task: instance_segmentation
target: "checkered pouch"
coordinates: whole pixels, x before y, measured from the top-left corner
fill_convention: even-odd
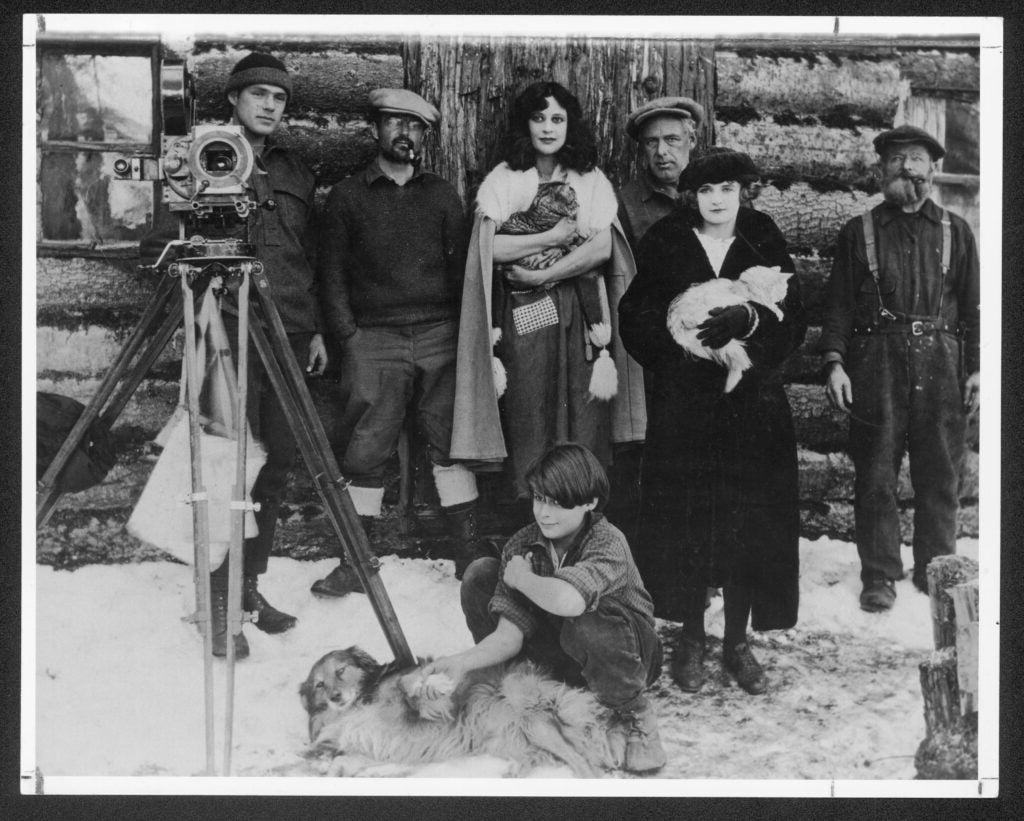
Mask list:
[[[557,325],[559,321],[557,310],[553,300],[549,295],[544,295],[540,300],[512,309],[514,327],[517,335],[522,336],[552,325]]]

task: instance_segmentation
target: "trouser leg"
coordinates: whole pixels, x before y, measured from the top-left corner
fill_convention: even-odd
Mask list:
[[[906,340],[903,335],[893,334],[866,340],[855,338],[863,347],[851,370],[853,401],[850,425],[849,448],[855,469],[855,527],[857,546],[862,565],[861,576],[866,581],[873,578],[900,579],[903,575],[897,493],[898,474],[904,451],[908,417],[908,397]]]
[[[910,472],[914,493],[914,527],[913,550],[915,567],[924,568],[933,556],[955,554],[956,544],[959,475],[964,451],[966,419],[963,409],[959,375],[959,352],[956,340],[944,333],[912,338],[912,377],[914,386],[910,411],[909,440]]]
[[[254,483],[250,495],[253,502],[260,504],[260,510],[255,513],[258,534],[243,541],[243,574],[249,576],[259,575],[266,571],[273,545],[279,511],[288,482],[297,458],[297,445],[285,412],[255,351],[249,353],[250,369],[248,389],[249,403],[249,420],[266,452],[267,458]],[[288,334],[288,343],[301,366],[305,364],[312,334]],[[237,331],[226,322],[232,340],[236,339]]]
[[[499,619],[489,611],[488,606],[497,584],[500,565],[499,560],[494,558],[481,558],[469,565],[463,577],[460,592],[461,606],[469,629],[473,637],[474,642],[478,643],[496,629]]]
[[[652,625],[640,615],[612,599],[604,599],[595,610],[577,617],[562,619],[560,638],[561,649],[578,665],[587,686],[604,705],[616,710],[628,710],[641,697],[644,690],[659,677],[662,660],[661,643]]]
[[[373,489],[374,493],[364,495],[362,515],[375,515],[373,509],[378,506],[372,497],[382,496],[383,480],[386,464],[396,447],[413,389],[413,371],[409,354],[409,337],[401,329],[379,328],[361,328],[344,343],[341,389],[343,410],[341,425],[344,443],[340,464],[342,473],[354,486],[350,492],[359,511],[355,488]]]

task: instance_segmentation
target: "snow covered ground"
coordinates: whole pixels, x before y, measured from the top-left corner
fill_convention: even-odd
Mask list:
[[[925,732],[917,665],[933,648],[927,598],[903,580],[892,612],[870,615],[858,609],[859,565],[854,545],[822,539],[801,542],[801,613],[796,629],[752,635],[754,649],[771,677],[768,694],[747,696],[721,669],[722,599],[715,598],[707,616],[712,641],[705,664],[706,684],[699,694],[682,694],[665,672],[655,688],[668,762],[659,779],[912,779],[915,773],[913,755]],[[201,774],[205,761],[201,637],[184,619],[194,608],[191,567],[160,562],[120,565],[90,565],[71,572],[36,566],[36,651],[34,676],[35,708],[34,761],[44,779],[53,776],[185,776]],[[286,634],[268,637],[250,625],[245,629],[253,654],[237,665],[233,757],[236,776],[314,776],[324,773],[324,763],[305,757],[306,721],[296,690],[314,661],[327,651],[357,644],[382,661],[390,658],[389,648],[365,596],[355,595],[336,601],[317,600],[307,592],[311,583],[329,570],[334,561],[303,562],[274,557],[260,587],[271,602],[299,618],[298,627]],[[471,641],[463,621],[451,562],[384,557],[382,577],[414,654],[441,656],[464,647]],[[500,777],[508,773],[508,762],[484,758],[434,764],[420,768],[383,768],[365,774],[452,777]],[[218,661],[215,682],[218,717],[223,708],[224,664]],[[963,540],[959,552],[977,557],[977,541]],[[660,630],[670,646],[677,626],[662,623]],[[903,562],[913,564],[907,547]]]

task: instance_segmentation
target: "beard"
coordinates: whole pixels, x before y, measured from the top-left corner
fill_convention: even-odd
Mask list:
[[[420,160],[419,156],[413,156],[414,146],[412,142],[400,139],[394,141],[388,146],[381,149],[382,155],[391,162],[398,163],[414,164]],[[406,151],[400,151],[403,147]]]
[[[915,177],[901,172],[883,181],[882,191],[885,201],[900,206],[907,206],[914,205],[924,200],[931,191],[931,180],[927,178]]]

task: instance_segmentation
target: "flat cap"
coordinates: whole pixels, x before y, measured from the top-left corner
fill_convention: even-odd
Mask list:
[[[428,125],[436,125],[440,120],[440,113],[438,109],[419,95],[407,89],[380,88],[369,92],[369,105],[377,111],[415,116],[420,119]]]
[[[643,123],[654,116],[672,116],[682,119],[689,119],[693,121],[695,127],[700,125],[704,118],[704,110],[702,106],[690,98],[684,97],[659,97],[649,101],[633,112],[627,120],[626,129],[629,136],[638,141]]]
[[[916,143],[924,145],[927,149],[933,161],[940,159],[945,155],[945,148],[933,137],[921,128],[910,125],[902,125],[896,128],[881,133],[874,139],[873,143],[877,153],[881,156],[889,144],[904,143]]]

